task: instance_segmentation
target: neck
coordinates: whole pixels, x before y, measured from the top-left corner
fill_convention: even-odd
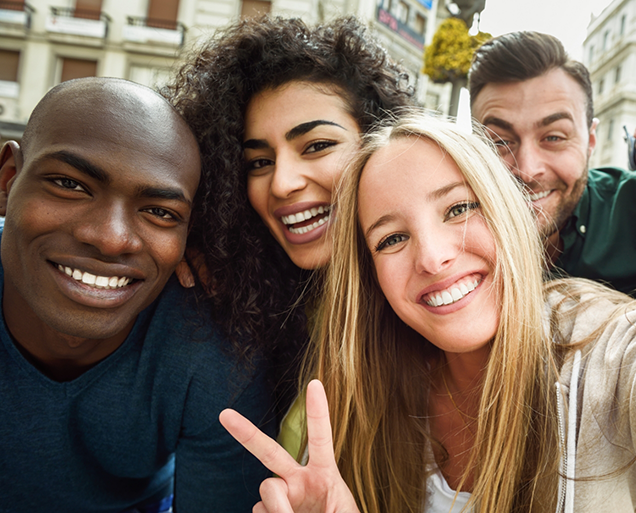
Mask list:
[[[10,283],[5,279],[2,307],[5,323],[14,344],[26,359],[40,372],[52,380],[62,382],[75,379],[110,355],[122,345],[135,323],[135,318],[120,332],[110,337],[97,339],[70,335],[54,329],[37,316],[22,297],[14,292]]]
[[[453,353],[445,352],[446,364],[446,368],[441,370],[445,373],[448,385],[454,393],[456,393],[467,396],[474,396],[479,397],[481,388],[480,384],[484,375],[490,351],[490,346],[488,345],[478,350],[468,353]]]

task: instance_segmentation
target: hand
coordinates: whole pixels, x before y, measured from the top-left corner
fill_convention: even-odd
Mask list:
[[[207,293],[212,293],[211,279],[209,275],[203,254],[196,250],[188,248],[184,256],[175,269],[175,273],[182,287],[187,288],[191,288],[195,286],[195,272]],[[189,266],[188,261],[192,265],[193,269]]]
[[[353,496],[341,476],[335,461],[327,399],[322,384],[317,379],[308,384],[306,402],[309,460],[306,466],[300,465],[277,443],[259,430],[248,420],[233,410],[227,409],[220,413],[220,422],[236,440],[255,456],[270,470],[280,477],[266,479],[260,486],[261,501],[253,507],[253,513],[350,513],[359,512]]]

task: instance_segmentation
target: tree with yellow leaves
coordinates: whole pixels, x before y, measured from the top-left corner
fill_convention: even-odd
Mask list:
[[[452,17],[443,21],[439,26],[430,45],[426,47],[424,55],[424,66],[422,72],[427,75],[434,83],[444,83],[451,82],[453,86],[453,91],[451,95],[451,114],[456,116],[460,90],[467,84],[467,76],[473,54],[477,48],[492,36],[487,33],[480,32],[475,36],[469,35],[466,23],[458,18]]]

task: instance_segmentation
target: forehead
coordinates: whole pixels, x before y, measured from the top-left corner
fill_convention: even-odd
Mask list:
[[[415,205],[427,199],[429,194],[450,183],[463,182],[463,176],[453,159],[448,155],[434,142],[426,138],[414,137],[405,137],[393,141],[387,146],[376,152],[368,161],[362,173],[359,188],[359,202],[361,210],[366,209],[370,211],[377,209],[381,201],[383,206]]]
[[[514,125],[525,123],[533,123],[557,112],[566,112],[570,114],[577,124],[585,123],[586,107],[587,100],[582,87],[566,72],[558,67],[538,77],[520,82],[502,83],[489,83],[480,92],[472,104],[472,115],[482,123],[489,117],[496,117],[510,122]]]
[[[290,128],[308,120],[319,119],[336,119],[340,122],[354,127],[358,130],[357,123],[350,113],[346,103],[337,87],[333,86],[303,82],[292,82],[274,89],[267,89],[257,94],[250,100],[246,112],[246,134],[258,129],[271,128]]]
[[[198,146],[185,124],[167,104],[151,101],[147,105],[141,100],[124,98],[120,101],[116,98],[91,98],[96,103],[93,109],[86,108],[85,102],[59,108],[51,108],[38,121],[38,126],[30,140],[25,164],[56,152],[64,151],[73,153],[104,169],[116,180],[169,181],[187,188],[196,187],[200,175]]]

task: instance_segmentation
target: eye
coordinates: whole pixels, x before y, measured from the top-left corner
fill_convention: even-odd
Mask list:
[[[159,207],[153,207],[145,210],[145,211],[158,218],[162,220],[170,221],[174,221],[178,220],[177,216],[172,212],[166,209]]]
[[[445,219],[451,219],[465,214],[480,207],[479,206],[481,205],[477,202],[463,202],[452,206],[448,210],[445,216]]]
[[[546,141],[551,142],[559,142],[563,140],[563,138],[559,136],[554,135],[550,135],[545,138]]]
[[[408,240],[409,236],[402,234],[391,234],[380,241],[377,245],[375,249],[376,252],[380,251],[384,249],[389,248],[398,244],[401,242]]]
[[[85,192],[85,188],[78,182],[69,178],[63,177],[59,178],[53,178],[51,181],[61,188],[74,191],[78,191]]]
[[[318,141],[311,144],[306,148],[304,152],[305,154],[312,153],[317,153],[324,150],[328,148],[336,145],[337,143],[333,141]]]
[[[270,159],[262,158],[258,158],[248,162],[247,167],[248,171],[259,170],[269,166],[273,165],[274,162]]]

